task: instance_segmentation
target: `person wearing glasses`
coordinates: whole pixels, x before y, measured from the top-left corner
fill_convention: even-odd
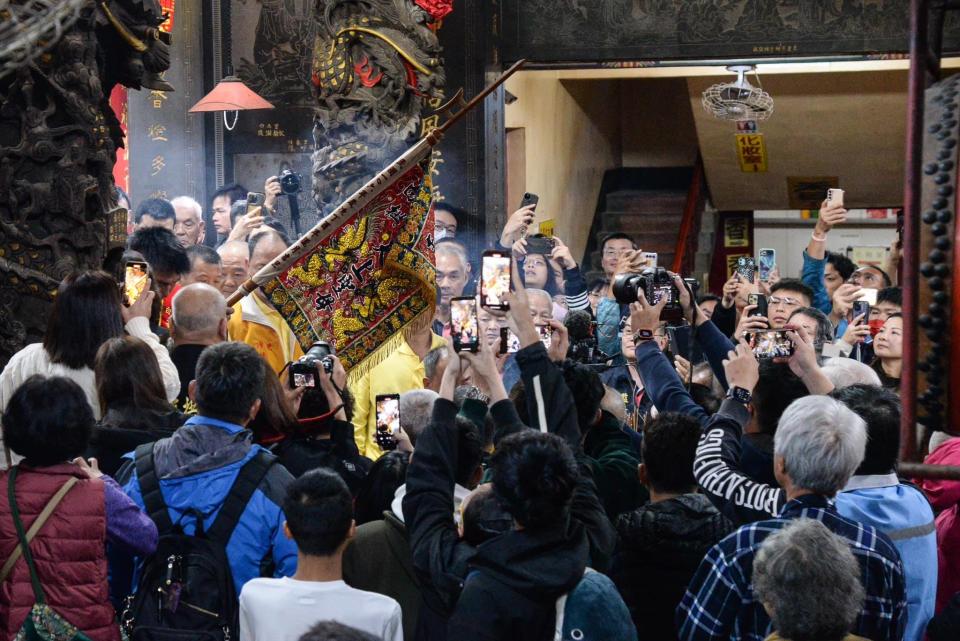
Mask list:
[[[800,280],[794,279],[783,279],[772,287],[768,300],[768,312],[771,328],[780,328],[785,326],[793,313],[802,308],[810,307],[813,296],[812,290]]]

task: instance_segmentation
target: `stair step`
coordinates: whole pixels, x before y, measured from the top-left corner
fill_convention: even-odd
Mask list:
[[[633,213],[669,213],[677,211],[682,212],[686,201],[686,193],[674,191],[645,190],[643,191],[619,191],[607,195],[605,206],[605,210],[612,212]]]
[[[649,230],[679,230],[683,218],[682,213],[670,214],[652,214],[646,215],[613,213],[605,212],[602,218],[602,224],[603,232],[607,233],[622,232],[634,234],[645,233]]]

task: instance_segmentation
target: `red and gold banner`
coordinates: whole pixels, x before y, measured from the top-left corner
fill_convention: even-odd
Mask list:
[[[305,350],[318,340],[330,342],[352,378],[363,374],[390,354],[402,339],[401,330],[414,323],[430,323],[436,302],[431,185],[429,170],[431,144],[423,140],[377,176],[254,277],[274,307],[283,316]]]

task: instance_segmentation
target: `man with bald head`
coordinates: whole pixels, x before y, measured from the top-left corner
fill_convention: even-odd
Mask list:
[[[222,280],[220,286],[221,293],[227,298],[234,293],[246,279],[249,267],[249,254],[248,243],[241,241],[230,241],[220,246],[217,250],[221,260],[222,274]]]
[[[173,299],[170,331],[174,344],[171,356],[180,376],[181,389],[175,405],[184,413],[193,414],[196,409],[188,397],[188,386],[195,377],[196,365],[201,354],[206,347],[228,340],[227,325],[227,307],[223,295],[213,286],[203,283],[194,283],[181,288]]]
[[[229,334],[232,340],[244,342],[253,347],[278,374],[282,371],[288,362],[294,361],[302,356],[303,352],[294,334],[286,322],[265,297],[262,290],[258,288],[254,293],[245,297],[236,305],[228,323]],[[278,231],[270,229],[254,233],[248,240],[249,262],[247,276],[251,277],[285,251],[290,244],[288,239]]]

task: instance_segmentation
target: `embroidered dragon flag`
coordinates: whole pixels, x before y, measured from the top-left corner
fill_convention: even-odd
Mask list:
[[[416,323],[430,323],[434,312],[436,296],[431,206],[430,155],[437,138],[428,135],[366,184],[230,297],[230,303],[253,291],[258,285],[291,328],[304,350],[320,339],[331,344],[352,378],[361,375],[387,357],[400,344],[403,328]]]

